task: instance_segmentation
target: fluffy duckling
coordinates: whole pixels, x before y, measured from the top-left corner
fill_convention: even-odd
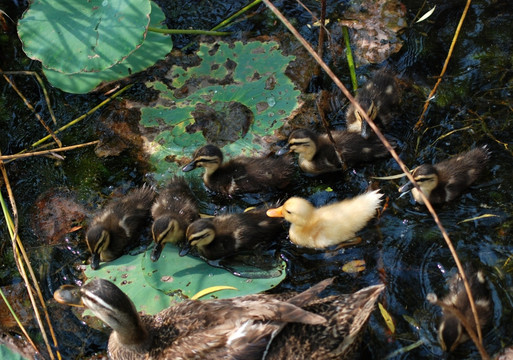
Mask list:
[[[112,201],[94,218],[86,233],[86,242],[92,255],[91,262],[91,268],[94,270],[98,268],[100,261],[111,261],[119,257],[137,241],[141,228],[150,217],[150,211],[155,195],[155,191],[150,187],[145,186],[131,191],[125,196]]]
[[[265,210],[254,210],[241,213],[226,214],[210,218],[206,218],[197,220],[190,224],[186,232],[187,244],[180,254],[182,256],[188,253],[192,247],[196,247],[201,255],[209,260],[215,260],[232,255],[238,252],[253,249],[263,243],[269,243],[275,239],[283,229],[282,223],[282,219],[271,219],[266,216]]]
[[[438,332],[438,338],[441,346],[444,351],[454,351],[458,345],[470,339],[468,334],[459,318],[451,311],[444,309],[442,318],[439,325]],[[482,271],[478,271],[467,277],[476,307],[480,328],[484,328],[490,320],[493,312],[490,294],[484,275]],[[473,331],[477,331],[476,325],[467,294],[462,280],[460,275],[456,274],[451,280],[450,292],[440,301],[444,305],[459,312],[464,318]],[[437,303],[437,298],[435,294],[428,294],[429,301],[433,303]]]
[[[374,121],[379,120],[378,124],[385,127],[393,120],[391,111],[393,107],[399,104],[400,98],[399,88],[395,77],[383,70],[381,70],[374,73],[370,79],[358,92],[355,98],[362,108],[367,111],[367,115]],[[363,117],[356,109],[353,104],[350,104],[347,111],[346,116],[347,127],[348,131],[359,133],[362,137],[367,138],[371,135],[372,131]]]
[[[204,183],[210,190],[227,195],[231,195],[267,191],[270,189],[280,189],[286,187],[289,183],[294,170],[291,158],[287,157],[270,158],[262,157],[254,158],[239,156],[223,164],[223,155],[220,149],[213,145],[207,145],[198,149],[193,156],[193,161],[182,168],[185,173],[199,167],[205,167],[205,172],[203,178]]]
[[[185,239],[185,232],[189,224],[198,219],[199,219],[199,212],[196,199],[189,186],[186,182],[183,177],[174,177],[167,185],[165,189],[160,193],[152,207],[151,211],[154,221],[152,225],[152,234],[155,245],[150,257],[152,261],[157,261],[166,243],[171,243],[175,244],[184,239]]]
[[[300,167],[304,172],[315,175],[342,170],[342,165],[338,158],[334,147],[327,134],[319,135],[307,129],[296,129],[289,136],[288,145],[278,151],[278,155],[284,154],[290,150],[299,154],[298,162]],[[353,132],[345,131],[332,131],[332,136],[347,165],[351,166],[363,162],[369,162],[381,158],[388,157],[389,153],[379,139],[375,136],[368,139],[363,139],[360,135]],[[395,141],[390,143],[395,147]]]
[[[271,217],[283,217],[291,223],[289,231],[290,240],[297,245],[312,248],[322,249],[343,243],[351,244],[356,232],[362,229],[372,217],[374,217],[381,201],[382,194],[375,190],[361,195],[319,208],[315,208],[311,203],[304,199],[296,197],[289,198],[281,207],[274,209],[269,209],[266,214]]]
[[[490,154],[486,146],[482,146],[460,154],[454,157],[437,164],[432,165],[426,164],[421,165],[412,171],[412,175],[422,191],[432,204],[439,204],[451,201],[457,197],[475,181],[478,179],[489,161]],[[410,189],[414,198],[419,204],[424,204],[417,189],[413,187],[413,183],[409,182],[399,188],[399,192],[406,192]]]
[[[115,284],[103,279],[94,279],[80,288],[73,285],[64,285],[54,293],[54,297],[58,302],[74,306],[84,306],[113,329],[108,342],[109,357],[113,360],[140,359],[164,360],[169,359],[244,359],[248,360],[265,359],[287,359],[292,352],[295,359],[346,359],[356,350],[362,330],[374,308],[378,296],[384,290],[384,285],[369,286],[352,294],[341,294],[319,299],[318,294],[331,283],[333,279],[328,279],[299,294],[257,294],[227,299],[197,300],[186,300],[170,307],[153,316],[139,316],[133,303]]]

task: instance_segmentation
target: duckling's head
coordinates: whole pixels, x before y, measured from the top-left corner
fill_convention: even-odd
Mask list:
[[[367,122],[362,115],[355,107],[353,113],[348,115],[348,130],[354,132],[360,132],[363,138],[368,139],[372,132]],[[370,119],[374,121],[377,117],[379,110],[372,99],[368,97],[361,98],[357,98],[360,105],[366,112]]]
[[[196,247],[202,254],[202,248],[210,244],[214,239],[216,234],[214,225],[210,219],[199,219],[190,224],[187,229],[186,234],[187,243],[185,248],[180,252],[180,256],[184,256],[189,252],[192,247]]]
[[[304,199],[297,197],[292,197],[287,200],[281,207],[267,210],[266,214],[270,217],[282,217],[291,223],[300,226],[305,226],[310,219],[315,208],[310,202]]]
[[[158,260],[165,245],[165,243],[176,243],[183,239],[184,235],[184,229],[180,225],[178,221],[170,216],[161,216],[155,220],[152,226],[152,234],[155,245],[150,257],[153,262]]]
[[[210,174],[216,171],[222,162],[223,160],[223,155],[221,151],[217,146],[209,144],[200,148],[194,153],[193,157],[193,161],[183,167],[181,171],[187,172],[195,169],[198,167],[202,167],[206,169],[206,174]]]
[[[431,193],[438,185],[439,180],[438,173],[434,166],[427,164],[423,164],[416,168],[412,171],[412,175],[415,180],[426,197],[430,198],[429,197]],[[418,190],[414,188],[412,182],[409,182],[399,188],[398,192],[406,192],[410,190],[412,191],[413,196],[417,202],[423,204],[423,202],[419,195]]]
[[[292,151],[298,153],[300,156],[310,162],[315,155],[317,150],[317,135],[311,131],[307,129],[297,129],[292,132],[289,137],[287,146],[281,149],[278,153],[278,155],[285,153],[284,149]]]
[[[80,288],[74,285],[65,285],[60,287],[54,294],[54,298],[57,302],[73,306],[84,306],[91,310],[94,314],[109,326],[116,332],[116,340],[122,344],[140,347],[133,350],[142,350],[150,344],[148,332],[142,324],[135,307],[133,303],[116,285],[105,279],[97,278],[90,281]]]
[[[92,255],[91,260],[91,269],[96,270],[99,266],[100,259],[102,261],[110,261],[111,259],[105,257],[107,256],[105,252],[108,248],[110,244],[110,234],[105,228],[102,224],[95,224],[89,228],[86,234],[86,242],[90,251]]]

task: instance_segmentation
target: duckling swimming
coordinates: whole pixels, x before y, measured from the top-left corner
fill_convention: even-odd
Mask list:
[[[296,129],[289,136],[288,145],[278,151],[278,155],[284,154],[290,150],[299,154],[298,162],[300,167],[304,172],[316,175],[331,172],[338,171],[343,168],[339,160],[334,147],[327,134],[318,135],[307,129]],[[381,158],[388,157],[389,154],[387,150],[378,138],[374,136],[367,139],[362,138],[359,134],[347,131],[332,131],[331,134],[346,164],[350,166],[363,162],[369,162]],[[391,141],[392,146],[396,146],[395,142]]]
[[[155,195],[155,191],[150,187],[145,186],[131,191],[124,197],[111,201],[93,220],[86,234],[86,242],[92,255],[91,262],[91,268],[95,270],[99,267],[99,261],[111,261],[119,257],[137,241],[140,231],[150,216],[150,211]]]
[[[167,185],[157,198],[151,209],[152,216],[154,220],[152,227],[152,233],[155,246],[151,254],[151,260],[156,261],[158,260],[165,244],[169,242],[175,244],[184,239],[185,239],[185,232],[189,224],[198,219],[199,219],[199,212],[196,199],[190,188],[183,177],[174,177]]]
[[[271,219],[266,216],[265,210],[254,210],[241,213],[236,213],[220,215],[212,218],[206,218],[197,220],[190,224],[186,232],[186,236],[188,243],[186,247],[180,254],[182,256],[188,253],[192,247],[196,247],[201,255],[209,260],[214,260],[229,256],[242,251],[251,250],[260,245],[266,243],[271,243],[283,230],[282,219]]]
[[[205,172],[203,178],[204,183],[210,190],[227,195],[267,191],[270,189],[281,189],[287,186],[290,182],[294,169],[291,158],[287,157],[268,158],[264,157],[254,158],[239,156],[223,164],[223,155],[220,149],[213,145],[207,145],[198,149],[194,154],[193,161],[182,168],[185,173],[199,167],[205,167]]]
[[[164,360],[171,359],[236,359],[255,360],[264,358],[269,360],[290,358],[291,350],[295,359],[325,360],[349,358],[356,349],[362,332],[380,294],[384,290],[384,285],[369,286],[352,294],[335,295],[318,299],[318,294],[332,283],[332,279],[328,279],[299,294],[257,294],[227,299],[197,300],[185,300],[170,307],[153,316],[139,316],[133,303],[117,286],[107,280],[96,278],[80,288],[73,285],[64,285],[54,293],[54,298],[61,303],[74,306],[84,306],[113,329],[108,342],[109,357],[113,360],[138,359]]]
[[[312,248],[322,249],[343,243],[351,244],[356,232],[362,229],[372,217],[376,216],[376,211],[380,205],[382,194],[375,190],[355,197],[351,199],[346,199],[336,203],[327,205],[320,208],[315,208],[311,203],[304,199],[296,197],[289,198],[281,207],[274,209],[269,209],[266,214],[271,217],[283,217],[291,223],[289,231],[290,240],[297,245]]]
[[[470,339],[468,334],[461,322],[455,314],[449,311],[444,310],[443,315],[438,328],[438,336],[441,347],[445,351],[454,351],[458,345]],[[490,294],[484,275],[481,270],[467,276],[476,307],[480,328],[484,328],[489,322],[493,312]],[[477,328],[466,291],[460,275],[457,273],[451,281],[451,288],[449,293],[440,301],[444,304],[460,312],[475,333]],[[436,302],[437,299],[435,294],[428,294],[428,299],[432,302]]]
[[[367,115],[374,121],[379,120],[378,125],[385,127],[391,123],[393,115],[392,111],[394,106],[398,105],[400,101],[400,93],[396,78],[384,70],[380,70],[375,72],[368,82],[359,90],[355,98],[362,108],[367,111]],[[371,135],[372,131],[363,117],[356,109],[353,104],[350,104],[347,111],[346,116],[347,130],[353,132],[360,133],[362,137],[367,138]]]
[[[486,167],[489,160],[490,154],[487,147],[483,146],[460,154],[454,157],[437,164],[431,165],[427,164],[421,165],[412,171],[412,175],[422,191],[432,204],[439,204],[453,200],[469,187],[474,182],[478,179]],[[399,188],[399,192],[405,192],[411,189],[412,194],[415,200],[420,204],[424,204],[417,189],[413,187],[413,183],[409,182]]]

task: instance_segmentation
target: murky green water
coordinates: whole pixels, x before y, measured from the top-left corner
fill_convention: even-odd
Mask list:
[[[428,20],[407,29],[402,35],[404,48],[389,59],[388,65],[398,72],[402,81],[409,86],[403,97],[400,114],[391,133],[401,141],[401,157],[410,168],[424,162],[438,161],[475,146],[487,144],[493,153],[488,172],[471,191],[452,203],[437,209],[442,222],[449,233],[463,263],[484,270],[490,282],[494,306],[492,326],[485,336],[485,347],[491,354],[512,343],[511,309],[512,267],[504,264],[513,253],[511,220],[512,209],[511,150],[513,110],[512,55],[513,9],[507,1],[481,1],[472,4],[446,75],[426,116],[426,125],[421,133],[411,131],[422,110],[423,102],[441,69],[464,4],[461,0],[447,5],[441,1],[437,6],[438,11]],[[374,221],[360,234],[364,241],[358,246],[331,252],[307,251],[284,242],[282,253],[288,264],[288,277],[275,291],[301,290],[326,277],[338,276],[332,292],[350,292],[383,280],[388,286],[382,300],[395,321],[397,329],[393,336],[388,332],[378,310],[372,317],[363,341],[362,358],[380,359],[421,339],[425,343],[419,347],[394,357],[398,359],[425,359],[440,358],[442,353],[436,339],[436,321],[441,312],[424,299],[430,291],[442,296],[448,290],[445,281],[455,270],[454,262],[432,218],[423,207],[415,205],[409,197],[398,198],[397,188],[402,181],[374,181],[388,197],[388,207],[379,220]],[[147,180],[145,167],[133,160],[137,155],[127,150],[119,157],[98,159],[91,148],[66,153],[64,162],[41,157],[12,162],[6,166],[20,213],[21,236],[41,274],[47,297],[51,298],[52,288],[77,276],[76,264],[87,259],[86,248],[79,235],[68,235],[69,244],[45,246],[32,219],[39,213],[34,201],[47,192],[60,188],[70,188],[89,212],[116,188],[133,186]],[[293,195],[308,197],[318,206],[336,198],[351,197],[366,190],[372,176],[384,176],[400,172],[393,159],[350,171],[345,174],[319,178],[305,177],[298,173],[296,186],[281,198]],[[11,154],[23,149],[44,135],[44,131],[5,81],[0,81],[0,127],[4,136],[0,137],[0,148],[3,154]],[[180,7],[180,15],[168,9],[174,27],[210,28],[245,2],[232,1],[212,6],[203,1],[195,7]],[[69,315],[56,325],[66,359],[82,351],[88,356],[101,349],[102,337],[83,326]],[[101,96],[74,96],[50,88],[50,95],[61,126],[101,101]],[[24,58],[15,33],[0,34],[0,67],[4,70],[39,70],[38,65]],[[286,31],[280,27],[275,28],[273,16],[261,6],[255,15],[234,25],[235,36],[249,36]],[[0,272],[1,286],[18,282],[4,220],[0,219]],[[68,144],[90,141],[98,138],[98,120],[108,109],[94,114],[67,132],[62,139]],[[40,88],[32,78],[14,77],[15,81],[43,117],[48,118]],[[299,24],[310,22],[310,16],[297,4],[287,2],[286,11],[309,41],[316,42],[317,32]],[[366,270],[356,275],[342,273],[341,265],[356,259],[366,260]],[[246,203],[219,202],[215,207],[205,195],[202,205],[206,213],[226,207],[243,209]],[[453,358],[479,358],[479,354],[469,342]],[[409,25],[422,1],[404,1]],[[14,17],[20,14],[13,4],[0,1],[0,7]],[[345,83],[350,84],[344,62],[339,62],[337,72]],[[341,12],[345,6],[342,2],[333,2],[327,13]],[[142,87],[128,91],[127,97],[139,98]],[[177,36],[175,46],[182,47],[191,39]],[[461,223],[461,221],[485,214],[495,216]],[[332,116],[336,125],[344,124],[340,116]],[[360,74],[366,74],[372,66],[359,69]],[[317,2],[309,1],[306,6],[316,8]],[[52,311],[61,315],[59,307],[51,306]],[[76,338],[77,328],[85,333]],[[199,194],[204,192],[197,182]],[[320,191],[330,187],[332,192]]]

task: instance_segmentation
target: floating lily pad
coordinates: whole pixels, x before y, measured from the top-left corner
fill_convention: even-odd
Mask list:
[[[150,19],[151,6],[149,0],[97,0],[81,1],[37,0],[32,3],[18,24],[18,33],[23,45],[24,51],[30,58],[41,61],[44,67],[65,73],[92,72],[102,71],[120,62],[142,44],[145,38]]]
[[[169,244],[164,249],[158,261],[154,262],[150,261],[149,256],[150,251],[134,256],[126,255],[112,262],[102,263],[100,269],[94,271],[88,267],[85,273],[88,278],[98,277],[110,280],[120,287],[134,302],[138,310],[150,314],[154,314],[169,306],[172,301],[181,301],[184,297],[189,298],[200,291],[213,286],[233,286],[239,290],[221,290],[206,297],[226,298],[262,292],[278,285],[286,277],[285,262],[280,262],[276,268],[268,273],[275,277],[251,279],[235,276],[223,269],[212,267],[200,259],[192,256],[179,257],[178,248]]]
[[[25,360],[26,358],[21,355],[20,354],[13,351],[6,346],[2,344],[1,346],[0,344],[0,359],[20,360]]]
[[[183,156],[189,157],[195,149],[209,142],[220,146],[228,157],[239,155],[255,155],[264,151],[262,144],[267,136],[283,125],[283,120],[291,114],[298,106],[299,91],[295,89],[293,83],[285,74],[285,70],[294,57],[282,55],[276,42],[266,42],[201,44],[197,54],[201,59],[201,64],[185,69],[174,65],[168,76],[172,83],[168,86],[161,82],[151,82],[146,85],[160,92],[159,106],[142,107],[141,125],[150,128],[158,128],[158,134],[153,140],[151,162],[156,168],[157,180],[167,179],[180,169],[178,165]]]
[[[74,93],[86,93],[91,91],[99,85],[103,80],[105,82],[118,80],[145,69],[153,65],[159,60],[164,58],[172,49],[172,41],[169,35],[153,32],[148,32],[146,39],[137,49],[121,62],[111,67],[100,72],[83,72],[70,74],[44,68],[43,71],[48,80],[53,85],[67,92]],[[165,15],[155,3],[151,2],[151,27],[165,28],[161,24],[165,19]]]

